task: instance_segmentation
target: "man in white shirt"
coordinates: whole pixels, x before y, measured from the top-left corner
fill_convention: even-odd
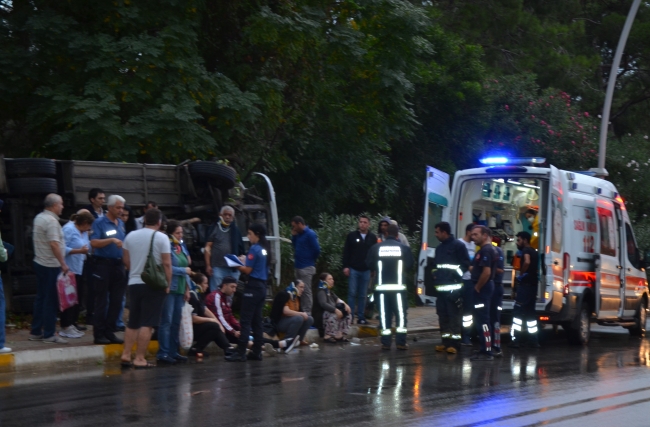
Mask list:
[[[462,322],[462,338],[461,345],[471,346],[470,338],[475,333],[475,329],[473,327],[473,315],[472,317],[473,304],[472,300],[474,289],[474,285],[471,279],[471,274],[469,270],[463,274],[463,299]],[[466,226],[466,234],[461,238],[459,240],[464,243],[467,248],[470,261],[474,259],[476,245],[471,239],[471,231],[477,224],[471,223]]]
[[[168,237],[163,233],[159,231],[162,221],[162,214],[160,210],[154,208],[147,210],[144,219],[145,228],[129,233],[123,244],[123,261],[129,273],[128,287],[130,306],[129,319],[125,333],[125,340],[123,353],[121,359],[122,366],[127,367],[132,365],[137,369],[143,369],[155,366],[145,359],[146,351],[152,335],[152,328],[158,325],[164,300],[169,290],[169,284],[165,291],[155,290],[145,284],[141,277],[152,245],[154,259],[158,265],[163,265],[168,284],[171,283],[172,275],[171,248]],[[136,345],[136,356],[131,364],[131,354],[134,343]]]
[[[31,333],[28,340],[36,341],[40,340],[46,343],[67,344],[68,342],[56,334],[56,326],[57,314],[59,309],[57,287],[57,280],[59,273],[67,274],[69,269],[64,260],[65,252],[65,240],[59,219],[64,207],[62,197],[56,194],[47,194],[44,203],[44,211],[36,216],[33,223],[34,269],[38,281],[37,294],[34,306],[34,310]]]

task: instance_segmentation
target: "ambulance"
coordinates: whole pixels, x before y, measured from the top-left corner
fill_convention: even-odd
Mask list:
[[[418,262],[417,292],[423,303],[434,303],[433,291],[425,279],[425,268],[434,256],[438,242],[434,234],[434,225],[441,221],[448,221],[456,238],[462,237],[469,223],[488,226],[500,240],[505,257],[504,294],[503,311],[506,318],[513,308],[518,264],[516,233],[527,230],[533,237],[531,241],[539,256],[538,287],[536,309],[542,323],[562,326],[568,333],[569,341],[585,345],[589,340],[591,324],[626,327],[633,336],[644,337],[649,293],[644,261],[636,243],[630,219],[623,200],[611,182],[595,177],[595,173],[560,170],[553,166],[543,167],[546,159],[493,157],[480,160],[484,167],[458,171],[451,185],[449,175],[432,167],[427,167],[422,235],[423,239]]]

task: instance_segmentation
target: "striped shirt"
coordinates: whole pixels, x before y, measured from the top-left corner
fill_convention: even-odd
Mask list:
[[[58,220],[58,216],[54,213],[48,210],[44,210],[35,217],[33,225],[34,262],[45,267],[59,267],[61,266],[54,254],[50,245],[52,241],[58,242],[61,253],[61,257],[65,255],[65,240],[63,235],[62,228]]]

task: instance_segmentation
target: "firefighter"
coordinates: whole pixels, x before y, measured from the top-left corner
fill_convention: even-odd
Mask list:
[[[538,283],[538,253],[530,246],[531,236],[528,232],[519,232],[517,235],[517,247],[522,253],[519,274],[516,279],[517,286],[515,304],[513,310],[513,321],[511,329],[511,334],[512,342],[511,347],[518,348],[521,342],[521,335],[525,329],[528,333],[528,345],[533,348],[539,348],[538,335],[537,337],[538,327],[537,318],[535,308],[536,298]]]
[[[407,350],[408,346],[406,342],[407,324],[407,313],[408,301],[404,279],[404,274],[412,268],[414,261],[410,247],[399,242],[398,237],[398,226],[389,223],[387,230],[387,238],[370,249],[365,262],[377,278],[377,284],[375,290],[375,301],[378,302],[380,315],[382,349],[390,351],[392,343],[392,334],[391,327],[393,314],[396,318],[396,341],[397,349]]]
[[[461,314],[463,303],[463,283],[462,278],[465,272],[469,270],[470,261],[466,245],[452,236],[450,224],[446,222],[441,222],[435,225],[435,236],[440,242],[435,252],[432,271],[435,294],[437,298],[436,305],[442,339],[442,344],[435,347],[436,351],[456,354],[459,349],[461,337]]]
[[[495,275],[498,258],[495,250],[490,241],[491,234],[491,230],[485,226],[477,225],[472,230],[472,240],[481,248],[477,250],[472,263],[471,278],[474,284],[474,290],[473,299],[474,305],[473,320],[476,325],[477,330],[481,343],[481,350],[476,353],[469,359],[473,361],[486,361],[493,360],[492,349],[492,329],[490,323],[490,310],[491,300],[494,289],[494,284],[493,280]]]

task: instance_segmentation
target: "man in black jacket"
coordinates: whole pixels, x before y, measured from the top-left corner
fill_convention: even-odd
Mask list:
[[[461,338],[461,319],[463,275],[469,268],[470,262],[466,246],[452,235],[450,224],[446,222],[441,222],[435,225],[435,236],[441,242],[436,249],[433,264],[432,274],[435,288],[436,304],[443,344],[436,346],[436,351],[446,351],[452,354],[457,354]]]
[[[372,247],[367,255],[366,263],[372,271],[377,273],[377,282],[375,298],[379,303],[379,308],[381,324],[381,337],[382,349],[390,350],[392,343],[391,329],[392,317],[396,316],[396,344],[398,350],[407,350],[406,335],[408,301],[404,279],[405,274],[412,268],[414,261],[410,248],[398,241],[398,228],[395,224],[388,225],[386,240]]]
[[[367,324],[364,313],[366,297],[370,278],[370,271],[366,263],[366,258],[369,251],[377,242],[377,238],[373,233],[369,231],[370,223],[370,219],[365,215],[360,215],[358,222],[358,230],[348,233],[344,246],[342,262],[343,268],[343,273],[349,278],[348,283],[348,303],[353,317],[356,304],[357,308],[357,324]]]

